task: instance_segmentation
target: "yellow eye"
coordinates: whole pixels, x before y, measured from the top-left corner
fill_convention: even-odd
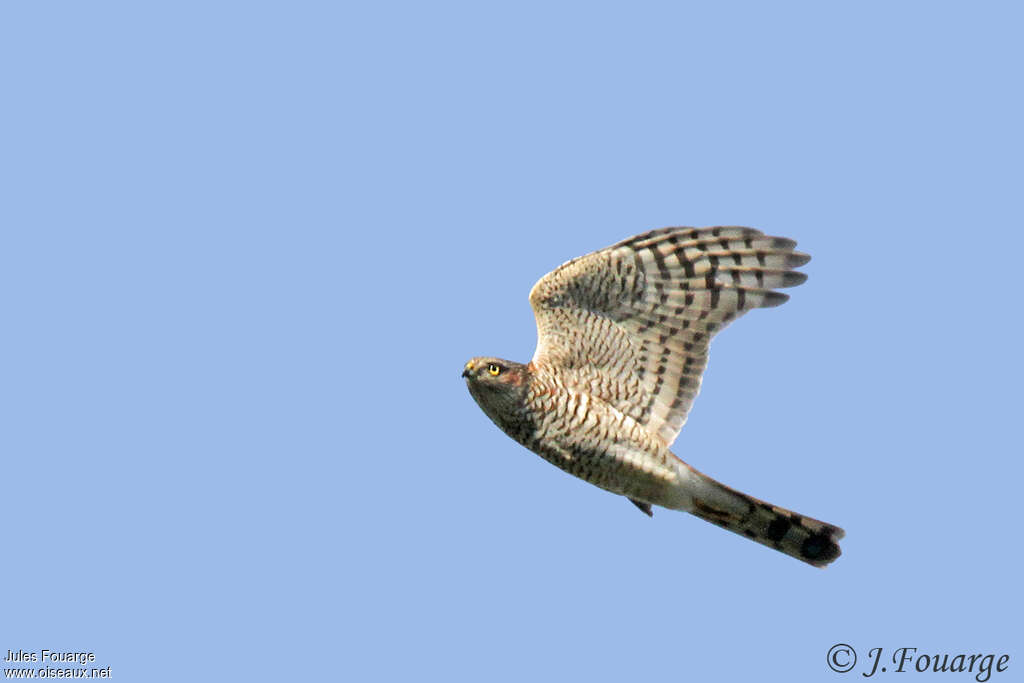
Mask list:
[[[493,376],[497,376],[500,374],[501,370],[500,366],[493,364],[489,364],[488,369],[489,374]]]

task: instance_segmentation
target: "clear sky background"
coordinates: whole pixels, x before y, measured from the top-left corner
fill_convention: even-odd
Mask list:
[[[1009,669],[992,680],[1020,680],[1024,667],[1021,645],[1021,360],[1021,18],[1013,3],[789,3],[455,4],[22,2],[0,8],[2,360],[0,364],[0,517],[3,527],[0,656],[8,650],[90,650],[116,680],[585,681],[854,680],[827,669],[828,648],[915,647],[922,653],[1009,653]],[[564,261],[656,226],[742,224],[799,240],[810,278],[784,307],[751,313],[716,339],[702,393],[673,451],[698,468],[738,489],[846,528],[842,559],[821,572],[684,514],[659,509],[651,521],[624,500],[565,475],[502,435],[472,402],[458,373],[474,354],[529,360],[536,338],[527,292],[537,279]]]

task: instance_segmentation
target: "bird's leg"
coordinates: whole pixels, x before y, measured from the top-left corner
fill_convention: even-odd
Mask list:
[[[628,498],[632,503],[649,517],[653,517],[653,512],[651,504],[646,502],[640,501],[632,498]]]

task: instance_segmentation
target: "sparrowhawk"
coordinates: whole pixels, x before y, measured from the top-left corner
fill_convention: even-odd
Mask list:
[[[799,285],[807,276],[793,269],[809,262],[810,256],[793,250],[796,242],[744,227],[672,228],[651,231],[570,261],[540,279],[529,294],[538,329],[538,344],[532,360],[526,364],[482,356],[467,361],[462,374],[478,406],[509,436],[563,470],[611,492],[625,496],[649,516],[653,505],[685,511],[815,566],[824,566],[839,557],[843,529],[761,501],[722,485],[677,458],[670,450],[699,391],[712,337],[749,309],[779,306],[790,297],[773,289]]]

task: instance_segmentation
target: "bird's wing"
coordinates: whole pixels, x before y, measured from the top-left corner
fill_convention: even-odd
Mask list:
[[[532,362],[557,366],[592,395],[599,396],[646,427],[668,446],[674,441],[699,390],[711,338],[733,320],[752,308],[778,306],[790,297],[773,289],[801,284],[807,276],[792,269],[810,261],[809,255],[794,251],[794,240],[769,236],[748,227],[676,228],[653,230],[566,263],[540,279],[529,293],[538,328],[538,345]]]

